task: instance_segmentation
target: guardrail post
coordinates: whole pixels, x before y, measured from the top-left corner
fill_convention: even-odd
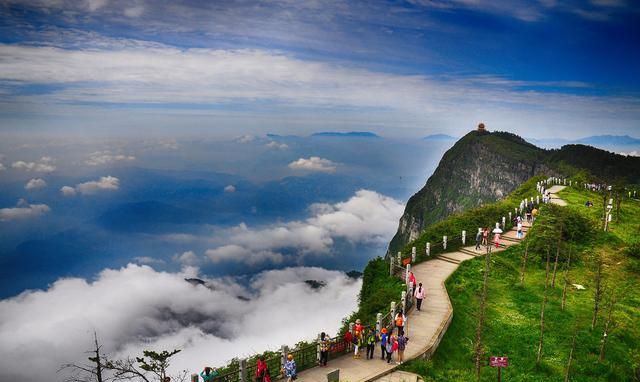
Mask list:
[[[351,322],[349,324],[349,333],[350,331],[353,336],[354,333],[354,324],[355,323]]]
[[[446,250],[447,246],[447,236],[443,236],[443,249]]]
[[[405,283],[408,284],[409,284],[409,277],[411,266],[412,265],[408,264],[406,265],[405,276]]]
[[[462,230],[462,242],[463,246],[466,245],[466,230]]]
[[[509,221],[512,222],[513,221],[512,218],[512,214],[510,211],[508,215],[509,215]]]
[[[284,367],[287,361],[287,356],[289,353],[289,349],[287,345],[282,345],[281,348],[281,368],[285,368]]]
[[[247,363],[245,358],[243,358],[239,360],[239,378],[240,382],[246,382],[248,381],[247,376],[247,368],[246,370]]]
[[[393,276],[394,261],[394,257],[392,256],[390,256],[390,260],[389,275],[392,276]]]
[[[396,306],[396,302],[394,301],[393,300],[390,304],[390,318],[391,322],[393,322],[395,315]]]
[[[502,219],[502,227],[504,231],[506,228],[506,217],[503,216]]]
[[[321,333],[318,333],[317,338],[317,350],[316,354],[317,358],[317,363],[320,364],[321,354],[320,349]]]
[[[381,313],[377,313],[376,316],[376,333],[380,333],[380,332],[382,328],[382,315]]]
[[[401,296],[402,311],[403,313],[406,312],[407,293],[406,291],[402,291]]]
[[[412,248],[412,263],[415,263],[416,259],[416,248],[414,245]]]
[[[536,198],[536,205],[539,205],[539,195],[537,195]]]
[[[514,211],[515,215],[518,215],[518,208],[516,208],[518,207],[514,208]]]
[[[430,242],[427,242],[426,245],[426,256],[429,257],[430,255]]]
[[[199,378],[198,374],[191,374],[191,378],[190,381],[193,382],[199,382]]]
[[[399,251],[397,254],[397,265],[401,267],[402,267],[402,253]]]

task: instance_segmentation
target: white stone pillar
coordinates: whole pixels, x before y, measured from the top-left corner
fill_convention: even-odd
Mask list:
[[[462,230],[462,242],[463,246],[466,245],[466,230]]]
[[[502,226],[503,230],[506,229],[506,217],[503,216],[502,219]]]
[[[379,334],[382,328],[382,313],[377,313],[376,316],[376,333],[378,333]]]
[[[408,284],[409,284],[409,278],[411,266],[411,264],[407,264],[406,266],[405,275],[405,283]]]
[[[287,356],[289,353],[289,349],[287,345],[282,345],[281,348],[282,355],[281,356],[281,368],[285,368],[284,367],[287,361]]]
[[[389,272],[390,276],[393,276],[394,266],[394,258],[392,255],[390,258],[390,268]]]
[[[416,259],[416,248],[414,245],[412,248],[412,253],[411,257],[412,259],[412,263],[415,263]]]
[[[247,363],[245,358],[243,358],[239,360],[239,374],[240,382],[247,382],[250,380],[248,379],[247,378]]]
[[[426,245],[426,256],[429,257],[430,255],[430,242],[427,242]]]
[[[443,249],[446,250],[447,246],[447,236],[443,236]]]
[[[407,296],[407,292],[406,291],[402,291],[401,294],[401,300],[402,310],[404,314],[406,311]]]

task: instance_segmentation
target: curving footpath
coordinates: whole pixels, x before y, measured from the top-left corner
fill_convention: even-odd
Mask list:
[[[421,312],[413,309],[407,317],[407,335],[410,339],[405,354],[405,360],[410,360],[422,357],[429,358],[434,354],[453,317],[453,309],[444,284],[447,279],[457,268],[460,262],[484,255],[486,251],[485,247],[476,252],[475,245],[463,248],[458,251],[441,254],[433,259],[415,265],[412,270],[418,281],[422,282],[427,292],[427,296],[423,303]],[[348,355],[330,361],[327,367],[315,367],[301,372],[298,376],[300,381],[327,382],[327,373],[339,369],[340,380],[354,382],[361,381],[365,382],[377,380],[383,381],[417,381],[419,376],[408,378],[407,373],[393,371],[398,367],[395,363],[388,364],[380,358],[380,346],[376,345],[374,360],[356,359]],[[517,245],[521,239],[517,239],[515,227],[502,235],[501,243],[505,247],[493,248],[492,253],[500,252],[513,245]],[[567,204],[556,195],[565,186],[554,186],[549,189],[551,196],[551,203],[563,205]],[[530,224],[523,222],[523,232],[525,236]]]

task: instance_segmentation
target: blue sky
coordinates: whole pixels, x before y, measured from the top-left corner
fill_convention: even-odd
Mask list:
[[[440,131],[459,136],[482,120],[490,127],[530,136],[533,124],[539,138],[572,138],[600,133],[605,125],[608,133],[638,135],[640,69],[640,9],[628,0],[557,1],[417,0],[406,2],[313,1],[230,1],[218,2],[180,1],[56,0],[4,1],[0,28],[0,122],[5,133],[143,135],[165,129],[212,134],[227,136],[240,131],[252,133],[306,133],[319,130],[370,130],[389,136],[417,136]]]

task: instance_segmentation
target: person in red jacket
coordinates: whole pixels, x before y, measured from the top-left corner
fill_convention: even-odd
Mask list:
[[[256,367],[256,382],[271,382],[268,366],[263,356],[260,356],[257,362]]]

